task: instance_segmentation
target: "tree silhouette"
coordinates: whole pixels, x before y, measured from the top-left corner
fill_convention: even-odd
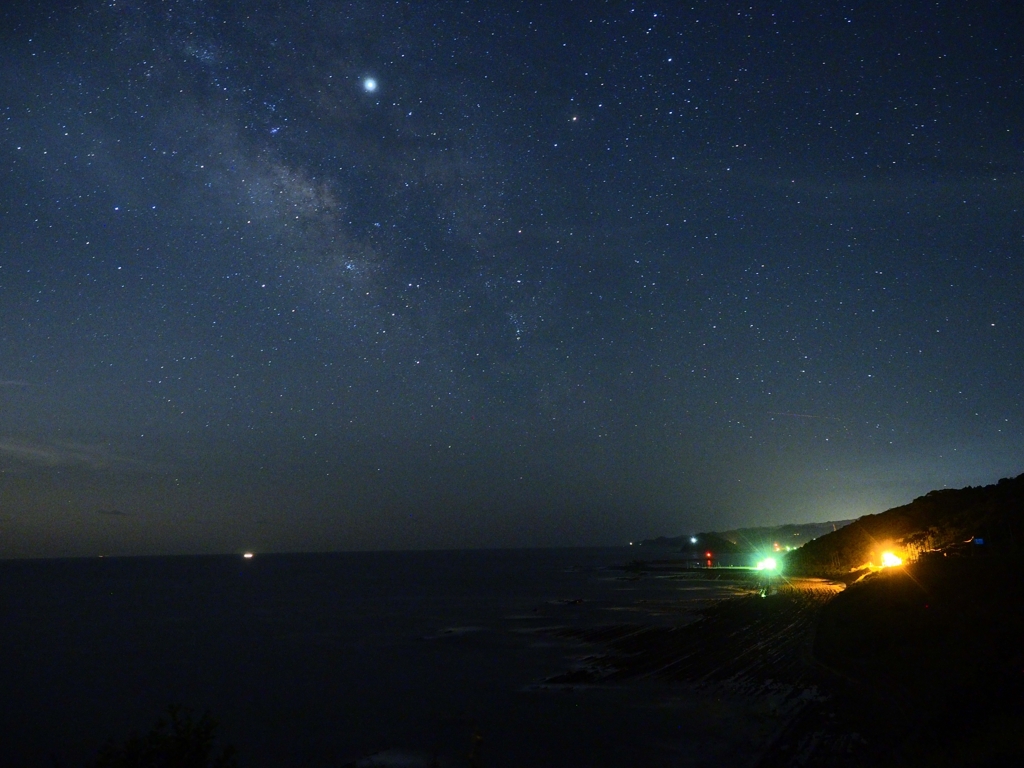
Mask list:
[[[234,747],[226,746],[215,752],[215,734],[219,724],[207,712],[197,719],[193,718],[191,711],[171,704],[167,710],[168,718],[160,718],[146,736],[134,734],[122,743],[118,744],[111,739],[101,749],[91,768],[238,768]]]

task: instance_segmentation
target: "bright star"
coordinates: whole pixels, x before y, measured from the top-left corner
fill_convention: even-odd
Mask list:
[[[378,84],[375,78],[368,77],[363,80],[363,87],[366,92],[371,93],[376,91],[378,87]]]

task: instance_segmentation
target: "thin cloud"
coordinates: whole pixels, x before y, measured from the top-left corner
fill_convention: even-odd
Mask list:
[[[0,441],[0,453],[11,457],[46,466],[57,466],[65,463],[62,453],[48,446],[4,439]]]
[[[0,458],[5,457],[19,463],[42,467],[80,466],[99,471],[116,467],[157,472],[159,468],[147,462],[125,457],[114,453],[107,446],[82,444],[67,441],[49,442],[22,440],[10,438],[0,438]]]
[[[129,515],[127,513],[120,510],[114,509],[107,510],[103,509],[95,510],[97,514],[110,517],[126,517]]]
[[[0,380],[0,387],[23,388],[32,386],[30,382],[19,380]]]

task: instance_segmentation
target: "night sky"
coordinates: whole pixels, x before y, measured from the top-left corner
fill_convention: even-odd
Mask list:
[[[988,483],[1024,471],[1024,17],[1020,2],[406,2],[120,1],[67,3],[5,2],[0,25],[0,556],[624,544],[643,537],[749,525],[841,519],[884,510],[938,487]]]

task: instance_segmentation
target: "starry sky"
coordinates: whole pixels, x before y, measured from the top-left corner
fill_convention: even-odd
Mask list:
[[[1024,12],[1018,2],[484,2],[122,0],[44,3],[13,1],[0,14],[0,557],[31,556],[624,544],[636,538],[739,526],[849,518],[883,510],[938,487],[989,483],[1024,470]]]

